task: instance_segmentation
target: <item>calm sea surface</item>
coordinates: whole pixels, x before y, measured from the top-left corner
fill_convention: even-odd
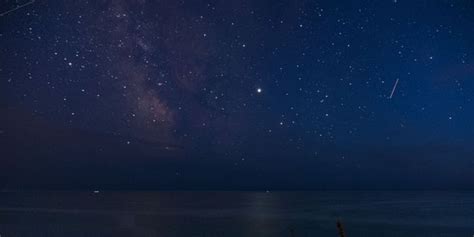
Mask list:
[[[54,192],[32,193],[0,192],[0,237],[41,236],[66,236],[70,237],[81,236],[197,236],[205,237],[220,236],[224,237],[241,236],[327,236],[337,237],[336,220],[341,219],[348,237],[376,236],[431,237],[451,236],[456,237],[474,237],[474,192],[268,192],[99,192]]]

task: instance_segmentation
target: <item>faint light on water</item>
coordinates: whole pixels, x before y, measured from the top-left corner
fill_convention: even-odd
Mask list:
[[[95,194],[99,194],[101,192],[98,190],[94,190],[93,193]]]

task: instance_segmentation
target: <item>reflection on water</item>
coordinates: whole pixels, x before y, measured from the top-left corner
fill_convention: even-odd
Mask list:
[[[0,233],[2,237],[16,236],[291,236],[337,236],[336,221],[339,218],[343,220],[347,234],[352,237],[363,236],[472,236],[474,232],[474,192],[269,192],[100,192],[0,193]]]

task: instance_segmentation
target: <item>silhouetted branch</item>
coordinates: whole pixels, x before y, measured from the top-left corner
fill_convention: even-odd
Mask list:
[[[337,224],[338,232],[340,237],[346,237],[343,225],[341,221],[339,220],[337,220]]]

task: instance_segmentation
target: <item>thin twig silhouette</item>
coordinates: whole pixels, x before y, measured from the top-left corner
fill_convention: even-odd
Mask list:
[[[337,220],[337,226],[338,232],[340,237],[346,237],[343,225],[341,221],[339,220]]]

